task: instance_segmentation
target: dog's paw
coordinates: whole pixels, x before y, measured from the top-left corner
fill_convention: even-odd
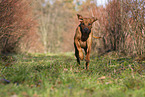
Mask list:
[[[90,61],[88,57],[86,55],[85,60],[85,61],[89,63]]]
[[[79,55],[79,57],[82,61],[84,59],[83,52],[80,52]]]
[[[91,60],[85,59],[85,61],[89,63],[90,61]]]

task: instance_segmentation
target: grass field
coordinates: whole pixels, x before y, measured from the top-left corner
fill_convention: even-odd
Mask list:
[[[21,55],[1,56],[0,59],[0,97],[145,97],[145,61],[138,62],[133,59],[129,57],[124,57],[120,56],[110,53],[100,57],[93,55],[91,56],[90,69],[88,71],[84,69],[85,65],[85,61],[81,61],[81,66],[79,67],[77,66],[75,58],[73,53],[67,53],[63,54],[33,54]]]

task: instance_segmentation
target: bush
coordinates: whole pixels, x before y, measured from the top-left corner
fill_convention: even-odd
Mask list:
[[[33,9],[31,1],[23,0],[2,0],[0,3],[0,21],[0,51],[3,53],[8,53],[17,52],[21,50],[19,49],[18,48],[21,40],[29,40],[30,37],[32,37],[32,35],[36,36],[37,24],[36,20],[34,19],[34,15],[32,9]],[[25,43],[28,41],[22,41]],[[28,38],[23,38],[26,37]]]

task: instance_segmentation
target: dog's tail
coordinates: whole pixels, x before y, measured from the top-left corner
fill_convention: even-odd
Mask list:
[[[101,38],[103,37],[99,37],[94,36],[92,37],[98,39]]]

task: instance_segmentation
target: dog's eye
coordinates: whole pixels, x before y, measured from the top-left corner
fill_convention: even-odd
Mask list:
[[[91,23],[87,24],[90,25],[91,25]]]

